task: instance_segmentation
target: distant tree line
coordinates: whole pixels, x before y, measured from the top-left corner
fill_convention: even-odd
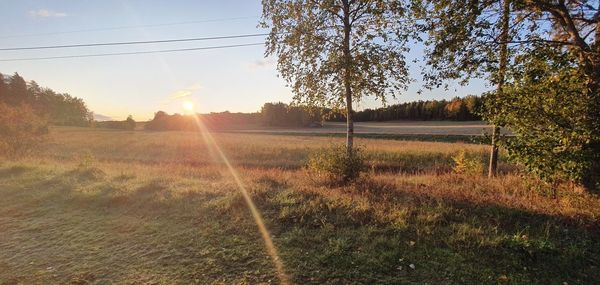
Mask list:
[[[291,106],[281,102],[276,103],[265,103],[261,109],[260,115],[261,117],[261,123],[266,126],[279,127],[306,127],[316,122],[321,122],[321,117],[324,112],[319,110],[309,110],[305,108],[296,106]]]
[[[450,100],[438,100],[416,101],[392,105],[385,107],[374,109],[367,109],[353,112],[355,121],[363,122],[370,121],[413,120],[419,121],[436,120],[465,121],[481,120],[479,113],[483,100],[480,96],[469,95],[462,98],[456,97]],[[292,106],[279,102],[277,103],[268,103],[264,104],[260,112],[263,125],[279,127],[306,127],[323,120],[330,121],[347,121],[344,115],[325,108],[321,109]]]
[[[126,130],[134,130],[136,126],[136,122],[131,115],[129,115],[126,120],[122,121],[110,120],[112,121],[104,121],[94,122],[92,126],[99,128],[117,129]]]
[[[197,114],[197,117],[203,125],[210,129],[232,129],[255,124],[259,124],[260,116],[258,113],[231,113],[225,110],[225,112],[205,114]],[[145,129],[155,131],[173,131],[177,130],[190,131],[197,131],[199,127],[194,116],[178,114],[170,115],[163,111],[159,111],[155,113],[154,118],[145,124]]]
[[[442,120],[457,121],[464,121],[481,120],[481,116],[477,113],[482,104],[482,98],[474,95],[469,95],[462,98],[456,97],[450,100],[438,100],[416,101],[391,105],[390,106],[374,109],[365,109],[361,111],[356,111],[354,117],[356,121],[378,121],[407,120],[424,121],[433,120],[438,121]],[[345,117],[339,115],[335,120],[345,121]]]
[[[87,107],[81,98],[77,98],[65,93],[57,93],[49,88],[41,87],[33,80],[28,82],[16,72],[11,76],[6,76],[0,73],[0,101],[10,107],[14,107],[22,105],[28,105],[34,113],[44,119],[50,124],[57,125],[80,126],[88,126],[92,120],[92,114]]]

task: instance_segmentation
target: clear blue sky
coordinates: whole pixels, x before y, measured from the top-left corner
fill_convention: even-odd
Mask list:
[[[264,59],[264,46],[256,46],[218,50],[90,58],[80,58],[34,61],[0,62],[0,73],[11,74],[16,71],[28,80],[36,80],[40,85],[84,99],[90,109],[96,113],[122,119],[131,113],[136,120],[150,119],[155,111],[182,112],[182,100],[193,100],[199,112],[257,112],[263,103],[278,101],[289,102],[293,95],[278,76],[273,59]],[[114,0],[92,1],[49,0],[43,1],[24,0],[14,1],[2,0],[0,12],[0,47],[11,47],[122,41],[149,40],[246,34],[264,32],[256,27],[261,13],[260,0],[180,1],[120,1]],[[247,38],[214,41],[107,47],[94,47],[54,50],[0,51],[0,59],[165,49],[262,42],[263,38]],[[452,89],[427,91],[420,95],[416,94],[420,84],[416,81],[405,94],[390,103],[418,100],[449,98],[469,94],[479,94],[486,88],[480,80],[463,88],[454,84]],[[140,26],[206,20],[220,20],[200,23],[145,27]],[[379,102],[368,99],[359,104],[359,108],[380,106]],[[420,66],[412,65],[411,70],[415,79],[419,79]],[[82,32],[73,31],[119,27],[139,27]],[[411,58],[419,57],[421,53],[417,47],[411,54]]]

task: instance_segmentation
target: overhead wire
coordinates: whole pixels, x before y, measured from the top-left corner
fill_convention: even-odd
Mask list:
[[[264,43],[247,43],[243,44],[223,45],[219,46],[197,47],[192,48],[170,49],[158,50],[142,51],[124,52],[106,53],[88,54],[72,55],[58,56],[38,57],[18,58],[0,59],[0,62],[17,61],[49,60],[54,59],[78,58],[93,57],[117,56],[126,55],[135,55],[144,54],[163,53],[178,52],[191,51],[208,50],[221,49],[253,46],[264,45]]]
[[[0,48],[0,51],[36,50],[47,49],[72,48],[88,47],[103,46],[108,46],[131,45],[145,44],[168,43],[179,42],[202,41],[210,40],[233,39],[266,36],[269,34],[267,33],[258,33],[254,34],[231,35],[225,36],[204,37],[188,38],[170,39],[158,40],[135,41],[91,43],[59,45],[38,46],[18,47]]]
[[[55,35],[77,33],[107,31],[128,29],[141,28],[160,27],[167,26],[186,25],[202,23],[234,21],[248,19],[258,19],[258,16],[245,16],[241,17],[237,17],[223,18],[211,19],[192,21],[187,21],[167,23],[150,24],[142,25],[119,26],[115,27],[97,28],[86,29],[67,31],[40,33],[26,34],[16,35],[0,36],[0,39],[25,37],[42,36]]]

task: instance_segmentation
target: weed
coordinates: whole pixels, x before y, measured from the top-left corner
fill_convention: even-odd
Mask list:
[[[344,185],[356,181],[365,169],[364,149],[361,147],[355,147],[352,152],[348,152],[346,146],[339,144],[334,144],[329,147],[317,151],[310,155],[306,168],[310,176],[317,181],[321,181],[331,185]]]
[[[90,150],[86,150],[78,155],[78,160],[79,162],[78,167],[84,169],[93,167],[96,162],[96,159],[94,155]]]
[[[483,171],[483,163],[477,159],[468,157],[465,150],[462,149],[455,155],[451,157],[454,162],[453,172],[457,174],[476,175],[481,175]]]

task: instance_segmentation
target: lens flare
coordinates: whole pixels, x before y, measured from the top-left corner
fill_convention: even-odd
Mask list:
[[[195,106],[193,102],[189,101],[185,101],[182,105],[183,108],[186,113],[193,113],[195,109]]]
[[[210,150],[216,152],[216,156],[224,163],[229,173],[235,182],[243,197],[257,225],[267,251],[273,262],[279,279],[281,284],[286,285],[290,283],[285,272],[283,263],[278,254],[277,249],[272,240],[269,232],[259,211],[256,207],[245,186],[239,175],[212,136],[208,129],[201,120],[198,115],[193,115],[194,120]]]

